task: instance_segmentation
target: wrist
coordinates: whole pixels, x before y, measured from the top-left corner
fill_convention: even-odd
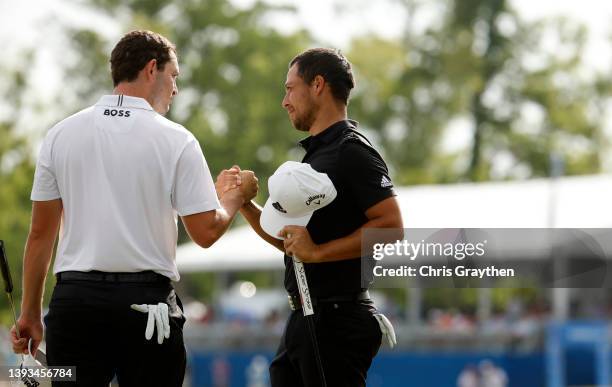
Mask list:
[[[241,211],[249,209],[255,207],[255,205],[252,200],[248,200],[244,202],[240,209]]]
[[[22,308],[21,315],[20,313],[19,319],[23,321],[32,322],[38,322],[42,320],[42,308]]]
[[[229,213],[230,209],[235,209],[237,210],[243,205],[244,201],[242,195],[234,193],[230,191],[228,191],[221,199],[220,201],[222,205]]]
[[[312,253],[313,262],[323,262],[325,256],[324,252],[323,245],[319,245],[315,244]]]

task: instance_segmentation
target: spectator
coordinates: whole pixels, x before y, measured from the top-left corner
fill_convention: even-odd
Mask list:
[[[482,360],[479,365],[480,381],[480,387],[506,387],[508,382],[507,376],[504,370],[500,368],[495,366],[491,361],[487,360]]]
[[[462,371],[459,375],[457,382],[457,387],[479,387],[479,379],[478,370],[474,364],[468,364]]]

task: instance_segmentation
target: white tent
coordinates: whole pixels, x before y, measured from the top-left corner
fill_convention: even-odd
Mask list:
[[[612,227],[612,175],[596,175],[594,176],[564,177],[556,180],[541,179],[513,182],[474,183],[447,185],[429,185],[397,188],[405,228],[535,228],[556,227],[579,228],[601,228]],[[181,272],[213,271],[266,270],[283,268],[282,253],[262,240],[247,226],[231,230],[209,249],[203,249],[193,243],[182,244],[177,251],[177,264]]]
[[[248,226],[244,226],[232,230],[228,232],[210,248],[204,249],[192,242],[181,245],[177,250],[177,263],[180,273],[199,271],[229,271],[252,270],[268,270],[284,268],[283,253],[270,245],[262,239]]]

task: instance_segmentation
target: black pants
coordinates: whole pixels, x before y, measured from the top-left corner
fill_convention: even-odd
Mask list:
[[[319,350],[328,387],[355,387],[366,386],[367,372],[374,357],[380,348],[382,336],[379,326],[373,315],[374,308],[370,300],[361,302],[323,303],[316,306],[313,318]],[[306,319],[300,309],[290,315],[277,353],[270,366],[271,387],[321,387],[321,382]]]
[[[183,339],[182,328],[185,320],[182,314],[182,306],[170,282],[164,283],[132,283],[76,281],[60,281],[55,286],[48,313],[45,317],[47,352],[47,358],[49,366],[76,366],[77,382],[54,382],[53,386],[108,386],[116,374],[120,386],[181,386],[184,378],[186,363],[186,355]],[[169,304],[171,333],[169,339],[164,339],[163,345],[157,344],[157,329],[151,340],[145,340],[146,314],[131,309],[130,304],[156,304],[162,302]]]

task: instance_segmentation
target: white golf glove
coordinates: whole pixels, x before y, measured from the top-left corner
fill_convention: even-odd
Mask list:
[[[156,305],[138,304],[132,304],[131,307],[134,310],[145,313],[148,313],[148,319],[145,331],[145,338],[149,341],[152,337],[155,326],[157,329],[157,343],[162,345],[164,338],[168,339],[170,335],[169,312],[168,305],[160,302]]]
[[[390,321],[383,314],[377,313],[374,316],[378,322],[381,331],[384,337],[386,337],[390,347],[393,348],[397,343],[397,341],[394,329]]]

